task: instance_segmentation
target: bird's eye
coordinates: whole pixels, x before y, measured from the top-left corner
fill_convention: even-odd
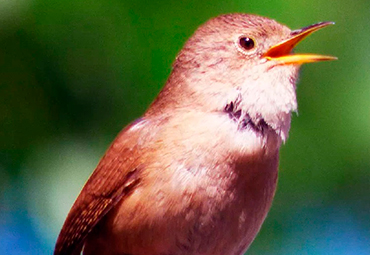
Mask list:
[[[249,51],[255,48],[255,42],[252,38],[245,36],[243,36],[239,38],[239,44],[243,50]]]

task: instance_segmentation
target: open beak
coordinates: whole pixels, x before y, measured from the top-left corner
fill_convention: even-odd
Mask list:
[[[321,22],[316,24],[305,27],[301,29],[292,31],[291,33],[291,37],[271,47],[263,56],[268,60],[272,60],[285,65],[291,64],[295,64],[299,65],[305,63],[315,62],[322,61],[335,60],[338,58],[331,56],[320,55],[314,54],[293,54],[292,51],[295,46],[301,41],[309,35],[314,32],[320,29],[330,25],[335,24],[332,22]]]

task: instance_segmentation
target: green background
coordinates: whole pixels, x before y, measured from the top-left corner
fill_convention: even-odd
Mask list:
[[[279,185],[272,209],[248,254],[370,254],[370,52],[370,0],[339,0],[229,1],[207,0],[167,1],[113,0],[107,1],[57,0],[5,0],[0,2],[0,254],[51,254],[55,240],[67,213],[79,191],[110,143],[123,126],[141,115],[159,91],[170,72],[172,62],[186,40],[198,26],[210,18],[224,13],[237,12],[253,13],[270,17],[295,29],[320,21],[335,21],[336,25],[314,34],[297,47],[297,51],[337,55],[338,61],[313,64],[303,66],[298,87],[299,116],[294,115],[289,139],[282,148]]]

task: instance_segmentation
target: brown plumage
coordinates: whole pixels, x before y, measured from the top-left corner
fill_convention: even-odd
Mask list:
[[[57,241],[54,255],[80,254],[82,248],[84,254],[115,255],[208,255],[243,254],[258,232],[271,205],[276,185],[280,144],[288,137],[291,111],[296,111],[295,84],[300,63],[334,59],[318,55],[291,55],[292,48],[307,35],[331,23],[321,23],[293,32],[286,27],[270,19],[246,14],[231,14],[214,18],[199,28],[186,44],[176,59],[172,72],[164,88],[142,118],[125,128],[114,141],[85,185],[68,215]]]

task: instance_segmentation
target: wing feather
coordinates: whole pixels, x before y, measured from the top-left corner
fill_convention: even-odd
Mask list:
[[[112,144],[105,155],[100,162],[95,170],[86,183],[71,209],[68,215],[57,240],[54,252],[54,255],[80,254],[84,241],[87,236],[101,219],[122,199],[129,195],[135,186],[139,185],[140,181],[140,177],[139,173],[142,168],[137,161],[140,149],[137,144],[137,140],[140,135],[141,128],[137,128],[130,130],[138,122],[135,122],[121,132]]]

